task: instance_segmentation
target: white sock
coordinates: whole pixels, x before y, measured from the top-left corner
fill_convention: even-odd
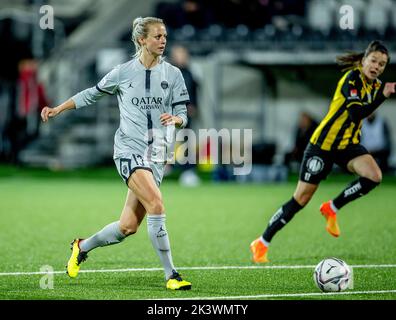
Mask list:
[[[333,201],[330,201],[330,206],[333,211],[337,213],[338,211],[338,207],[337,209],[333,203]]]
[[[153,247],[157,253],[160,259],[163,266],[166,280],[171,277],[175,269],[172,258],[169,239],[165,224],[165,214],[155,215],[157,214],[147,214],[147,221],[148,233],[152,243]]]
[[[120,230],[120,222],[116,221],[106,226],[101,230],[90,237],[81,241],[79,244],[81,251],[88,252],[95,248],[119,243],[123,241],[126,237]]]
[[[270,243],[266,241],[263,237],[262,235],[260,238],[260,239],[263,244],[267,247],[269,247]]]

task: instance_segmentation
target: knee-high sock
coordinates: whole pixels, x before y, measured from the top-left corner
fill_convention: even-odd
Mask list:
[[[380,184],[362,176],[348,185],[333,201],[334,206],[338,209],[340,209],[348,203],[360,197],[369,193],[374,188]]]
[[[263,238],[267,244],[271,241],[274,235],[280,230],[293,218],[295,214],[303,208],[296,200],[292,197],[293,198],[283,205],[273,216],[270,220],[266,230],[263,234]]]
[[[88,238],[80,242],[80,250],[87,252],[95,248],[100,247],[106,246],[119,243],[123,241],[126,237],[120,230],[120,224],[118,220],[106,226],[101,230],[95,234]]]
[[[147,221],[148,233],[154,249],[157,253],[160,259],[163,266],[165,275],[165,279],[169,279],[172,275],[172,271],[175,269],[173,264],[171,252],[169,239],[165,224],[165,214],[157,215],[151,214],[147,214]]]

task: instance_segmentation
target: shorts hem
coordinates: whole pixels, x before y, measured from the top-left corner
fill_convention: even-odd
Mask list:
[[[125,182],[128,187],[128,181],[129,179],[136,170],[141,169],[146,170],[152,173],[153,175],[153,172],[151,168],[141,166],[137,166],[133,168],[132,168],[128,177],[125,181]]]

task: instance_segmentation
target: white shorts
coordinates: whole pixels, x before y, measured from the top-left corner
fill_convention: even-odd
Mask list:
[[[164,163],[151,162],[144,158],[140,155],[136,154],[132,154],[130,158],[118,158],[114,159],[115,164],[118,172],[125,183],[127,184],[129,177],[138,169],[143,169],[152,172],[155,182],[159,187],[163,179],[164,169],[166,164]]]

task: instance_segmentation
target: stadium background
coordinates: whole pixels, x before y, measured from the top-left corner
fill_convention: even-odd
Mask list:
[[[34,58],[39,62],[38,77],[43,86],[48,103],[54,106],[81,90],[93,85],[116,64],[127,61],[135,50],[130,40],[132,19],[137,16],[156,15],[163,17],[169,28],[168,57],[173,44],[185,46],[191,53],[190,68],[198,85],[197,96],[198,116],[192,120],[194,128],[252,128],[254,143],[267,145],[267,159],[257,159],[269,163],[281,163],[284,154],[293,147],[294,133],[300,112],[307,111],[318,120],[325,114],[337,81],[341,74],[334,62],[336,55],[346,50],[363,50],[372,39],[382,39],[394,52],[396,18],[394,2],[389,0],[371,1],[356,0],[348,1],[217,1],[213,4],[209,1],[116,1],[110,5],[108,1],[2,1],[1,30],[3,42],[1,74],[2,88],[2,140],[0,146],[2,159],[32,166],[74,168],[111,162],[113,134],[118,124],[118,111],[115,99],[104,98],[97,107],[66,115],[55,123],[40,127],[37,139],[33,128],[29,134],[33,139],[16,134],[13,129],[22,121],[13,122],[17,117],[29,123],[36,121],[38,107],[31,102],[21,113],[18,82],[22,77],[17,65],[21,60]],[[41,30],[39,24],[39,8],[46,4],[53,6],[55,17],[54,29]],[[340,7],[350,4],[354,10],[353,30],[340,29]],[[380,108],[380,113],[389,120],[395,118],[394,98]],[[394,70],[394,58],[382,79],[389,80]],[[394,151],[396,142],[396,132],[391,124],[391,133]],[[391,154],[391,163],[396,164],[395,154]]]
[[[179,238],[194,249],[175,244],[175,261],[188,266],[249,264],[248,242],[261,232],[272,213],[293,191],[298,166],[284,167],[283,158],[293,146],[296,126],[301,112],[310,112],[318,121],[325,114],[341,73],[335,62],[335,56],[347,50],[363,51],[372,39],[382,39],[390,50],[391,56],[396,57],[396,0],[259,0],[185,1],[71,0],[66,1],[2,0],[0,4],[0,33],[2,41],[0,68],[0,210],[3,243],[18,233],[15,228],[34,239],[38,247],[48,235],[59,239],[54,243],[63,249],[55,254],[49,249],[41,255],[37,246],[30,252],[28,239],[16,244],[8,243],[2,247],[2,272],[36,271],[49,259],[56,270],[60,270],[68,252],[64,244],[78,232],[89,234],[114,217],[123,201],[125,189],[112,163],[113,135],[118,125],[118,110],[115,98],[105,97],[96,106],[64,114],[44,125],[39,123],[38,114],[44,102],[53,107],[82,89],[92,86],[115,65],[127,61],[134,51],[130,38],[132,19],[138,16],[158,16],[164,19],[168,29],[167,60],[173,45],[183,45],[190,53],[189,68],[197,83],[197,116],[192,119],[193,129],[208,128],[252,128],[254,141],[253,170],[250,176],[237,179],[230,174],[230,166],[199,166],[195,172],[202,181],[198,185],[194,179],[180,180],[182,185],[195,185],[195,189],[184,189],[177,185],[182,172],[175,167],[162,187],[170,208],[177,215],[169,223],[188,225],[188,218],[201,227],[186,234],[173,230],[175,239]],[[312,265],[328,254],[341,255],[353,264],[377,263],[394,264],[395,243],[392,204],[395,187],[396,144],[395,97],[384,103],[379,112],[390,124],[392,147],[390,158],[391,169],[386,173],[383,189],[359,203],[350,207],[364,217],[357,223],[357,215],[346,217],[350,232],[355,234],[335,245],[323,243],[320,249],[314,246],[316,236],[324,241],[322,221],[317,221],[317,231],[310,234],[304,228],[316,211],[320,201],[336,194],[352,178],[340,172],[330,178],[329,187],[321,187],[318,197],[307,209],[307,220],[297,220],[295,228],[289,227],[274,246],[274,259],[281,264],[300,264]],[[54,295],[33,286],[26,296],[31,279],[2,281],[2,298],[72,298],[67,281],[61,280],[62,294]],[[52,5],[55,16],[54,29],[40,29],[40,8],[44,5]],[[340,28],[340,7],[350,5],[354,10],[354,27],[351,31]],[[372,246],[374,242],[386,244],[368,261],[359,249],[365,234],[370,234],[369,249],[376,250]],[[364,275],[367,283],[372,283],[372,277],[381,278],[380,285],[394,290],[394,269],[386,269],[382,275]],[[235,289],[231,287],[207,293],[211,296],[253,294],[245,289]],[[169,297],[158,288],[148,295],[139,293],[111,296],[117,298]],[[98,289],[90,282],[90,291],[80,292],[84,298],[103,298],[100,293],[105,284],[98,280]],[[97,250],[99,268],[114,268],[123,266],[124,260],[107,261]],[[194,246],[198,239],[209,239],[213,233],[222,238],[204,250]],[[156,259],[150,252],[147,257],[137,259],[137,266],[154,267]],[[232,221],[235,227],[213,224],[203,228],[202,221],[211,221],[211,214],[218,214],[218,223]],[[394,80],[395,64],[393,59],[382,77],[384,81]],[[288,292],[286,281],[279,288],[275,280],[267,294]],[[150,251],[144,230],[138,236],[143,252]],[[224,239],[238,231],[242,243],[232,244]],[[181,212],[192,205],[197,207],[188,214],[196,216],[182,218]],[[35,83],[33,91],[24,91],[27,78]],[[75,227],[67,218],[81,219],[84,226]],[[37,62],[37,78],[26,70]],[[239,229],[240,215],[246,215],[247,226]],[[206,141],[200,141],[200,152],[205,152]],[[291,239],[297,230],[301,235],[294,243]],[[224,251],[220,256],[215,246],[220,244]],[[229,185],[211,183],[214,181],[230,181]],[[305,290],[296,280],[295,290]],[[254,294],[263,294],[260,288],[254,288]],[[395,299],[395,293],[388,293],[386,298]],[[99,208],[108,211],[97,217]],[[375,294],[360,297],[377,299]],[[384,218],[380,223],[373,212]],[[249,275],[251,281],[255,284],[255,276]],[[306,286],[312,290],[310,278]],[[162,279],[159,271],[155,279]],[[13,247],[20,255],[16,258]]]

